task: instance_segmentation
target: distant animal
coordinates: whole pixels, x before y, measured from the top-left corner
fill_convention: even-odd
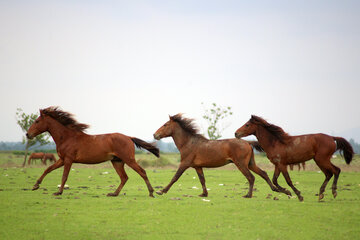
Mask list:
[[[54,162],[55,164],[56,160],[55,155],[51,153],[45,153],[43,158],[43,162],[46,166],[46,160],[49,160],[50,162]]]
[[[291,164],[289,166],[290,170],[292,171],[295,165],[298,166],[298,171],[302,170],[301,169],[301,164],[303,168],[304,171],[305,169],[305,162],[301,162],[303,163]]]
[[[64,165],[64,168],[61,185],[58,191],[53,195],[61,195],[63,191],[72,163],[96,164],[110,160],[121,180],[119,187],[112,193],[107,194],[107,196],[117,196],[127,181],[128,177],[123,166],[126,164],[137,172],[144,180],[147,186],[149,192],[149,196],[152,197],[154,191],[148,179],[146,172],[135,160],[135,150],[134,143],[137,147],[146,149],[159,158],[159,149],[153,145],[135,137],[130,137],[119,133],[115,133],[98,135],[89,135],[84,132],[89,126],[85,124],[79,123],[73,118],[72,114],[61,110],[57,107],[49,107],[40,111],[40,115],[28,130],[26,136],[31,139],[47,130],[55,141],[57,151],[59,158],[54,164],[48,167],[34,185],[33,190],[38,189],[44,177],[52,171]]]
[[[199,178],[203,191],[200,197],[208,197],[208,192],[205,183],[205,179],[203,171],[203,167],[215,168],[223,166],[229,163],[234,163],[247,179],[249,183],[248,193],[243,197],[247,198],[251,198],[255,179],[250,170],[261,176],[268,184],[273,191],[279,191],[271,182],[266,172],[260,169],[256,164],[252,147],[247,141],[235,139],[215,140],[209,140],[202,135],[199,134],[197,129],[194,125],[192,119],[185,118],[180,114],[168,117],[171,118],[154,133],[154,138],[158,140],[167,137],[172,137],[175,143],[180,152],[181,158],[179,167],[175,175],[167,186],[163,189],[155,193],[161,195],[168,192],[172,185],[178,180],[185,170],[191,167],[195,169]]]
[[[249,121],[247,122],[235,132],[235,136],[239,138],[255,134],[261,147],[267,155],[268,159],[275,165],[273,180],[274,185],[281,191],[291,196],[291,192],[278,185],[277,179],[281,171],[287,183],[294,191],[300,201],[304,201],[300,191],[296,189],[291,180],[287,170],[287,165],[304,162],[308,160],[313,159],[321,170],[325,175],[325,180],[320,188],[319,195],[319,201],[323,198],[326,185],[334,174],[334,179],[332,187],[332,192],[334,199],[337,195],[337,183],[341,169],[332,164],[330,160],[334,152],[337,150],[343,151],[344,157],[347,164],[351,163],[354,153],[353,148],[344,138],[331,136],[324,134],[311,134],[296,136],[290,136],[281,128],[275,125],[269,123],[259,116],[252,115]]]
[[[28,160],[28,164],[29,166],[31,162],[34,163],[36,159],[37,160],[39,159],[45,166],[46,164],[46,160],[52,161],[55,162],[56,160],[54,154],[50,153],[36,152],[38,153],[32,153],[29,158]]]
[[[35,153],[36,152],[32,153],[31,154],[28,160],[28,165],[30,165],[30,163],[34,163],[36,160],[40,160],[43,164],[44,163],[43,159],[45,154],[42,152],[37,152]]]

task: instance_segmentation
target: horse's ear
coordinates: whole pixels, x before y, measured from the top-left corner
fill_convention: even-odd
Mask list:
[[[40,116],[43,116],[43,111],[44,110],[40,109],[39,108]]]
[[[172,116],[169,115],[169,119],[172,120]]]

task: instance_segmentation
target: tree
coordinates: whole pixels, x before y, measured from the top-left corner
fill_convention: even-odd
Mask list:
[[[209,108],[205,108],[205,112],[203,116],[203,118],[207,121],[209,125],[207,129],[207,132],[209,139],[215,140],[220,138],[222,137],[221,132],[227,127],[224,127],[220,125],[220,121],[229,116],[233,114],[231,110],[231,107],[225,107],[219,106],[215,103],[212,103],[211,107]],[[204,103],[201,104],[204,106]]]
[[[33,123],[38,117],[38,115],[33,113],[29,115],[23,112],[22,108],[17,108],[16,117],[17,123],[26,135],[27,131]],[[49,139],[50,135],[46,133],[42,133],[44,134],[39,134],[39,135],[32,139],[27,139],[24,135],[22,141],[24,145],[26,142],[25,155],[23,164],[23,168],[25,165],[28,152],[29,151],[27,150],[39,142],[40,146],[50,143]]]

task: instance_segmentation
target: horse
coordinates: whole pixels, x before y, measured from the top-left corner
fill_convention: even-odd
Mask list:
[[[299,163],[295,164],[290,164],[289,167],[291,171],[292,171],[295,165],[298,166],[298,171],[302,170],[301,169],[301,165],[302,166],[304,171],[305,171],[305,162],[300,163],[302,164]]]
[[[64,166],[61,185],[58,191],[53,195],[61,195],[68,177],[70,168],[73,163],[94,164],[105,162],[110,160],[120,178],[121,182],[115,192],[107,194],[107,196],[118,196],[121,190],[127,181],[128,177],[124,168],[124,164],[126,164],[138,173],[142,177],[146,184],[149,192],[149,196],[152,197],[154,191],[148,179],[146,172],[135,160],[135,149],[134,144],[139,148],[143,148],[151,152],[157,157],[159,157],[159,149],[153,145],[135,137],[130,137],[120,133],[115,133],[96,135],[89,135],[84,132],[90,125],[76,122],[72,114],[61,110],[57,107],[52,106],[45,109],[40,110],[40,115],[28,129],[26,136],[30,139],[44,132],[49,132],[55,142],[57,151],[59,158],[55,163],[48,167],[36,182],[32,190],[37,190],[45,176],[52,171],[60,167]]]
[[[39,160],[37,159],[41,160],[42,163],[44,163],[43,159],[45,154],[43,152],[39,152],[37,153],[31,153],[31,154],[28,160],[28,164],[29,166],[31,162],[35,162],[35,160]]]
[[[243,197],[248,198],[252,198],[253,187],[255,178],[249,170],[249,169],[262,177],[268,184],[273,191],[279,191],[271,182],[266,172],[260,169],[256,164],[252,147],[247,141],[239,140],[235,138],[222,140],[209,140],[202,135],[198,133],[198,130],[193,123],[193,119],[184,118],[181,113],[173,116],[169,116],[170,119],[154,133],[154,138],[157,140],[171,136],[180,152],[181,157],[180,164],[176,173],[167,186],[161,190],[156,192],[157,194],[161,195],[168,192],[172,185],[178,180],[185,170],[191,167],[195,169],[201,183],[203,192],[198,196],[203,197],[208,197],[208,192],[205,183],[205,179],[203,171],[203,167],[214,168],[223,166],[229,163],[234,163],[247,179],[249,183],[249,189],[247,194]]]
[[[287,183],[293,190],[300,201],[304,201],[300,191],[294,187],[287,170],[287,165],[299,163],[314,159],[317,165],[325,175],[325,180],[320,188],[319,195],[319,201],[323,199],[326,186],[334,174],[334,179],[332,187],[332,194],[335,199],[337,195],[337,183],[341,169],[332,164],[330,160],[334,152],[338,150],[343,152],[346,163],[349,164],[352,160],[354,153],[353,149],[349,142],[343,138],[339,137],[335,137],[320,133],[295,136],[291,136],[278,126],[269,123],[259,116],[252,115],[249,121],[247,122],[235,132],[236,139],[250,135],[255,135],[260,145],[266,153],[269,160],[275,165],[275,169],[273,177],[273,183],[281,191],[291,196],[291,192],[278,185],[277,179],[281,171]]]
[[[44,153],[43,162],[45,166],[46,164],[46,160],[50,160],[48,161],[53,162],[55,163],[56,162],[56,158],[55,158],[54,154],[50,153]]]

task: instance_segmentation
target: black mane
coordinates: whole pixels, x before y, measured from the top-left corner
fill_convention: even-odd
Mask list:
[[[276,138],[282,143],[287,143],[290,137],[282,128],[273,124],[268,123],[267,121],[260,117],[253,115],[252,114],[250,121],[251,123],[262,126],[263,127],[268,131]]]
[[[193,122],[195,120],[191,119],[182,117],[182,113],[181,115],[180,113],[173,116],[170,116],[170,119],[173,121],[177,122],[183,130],[190,134],[190,135],[200,137],[204,139],[206,139],[203,135],[199,133],[199,129],[197,128]]]
[[[43,114],[49,116],[53,118],[59,122],[63,125],[72,129],[83,132],[88,128],[89,128],[89,125],[81,123],[78,123],[74,118],[72,114],[61,110],[60,111],[59,107],[52,106],[45,109],[42,109],[41,112]]]

